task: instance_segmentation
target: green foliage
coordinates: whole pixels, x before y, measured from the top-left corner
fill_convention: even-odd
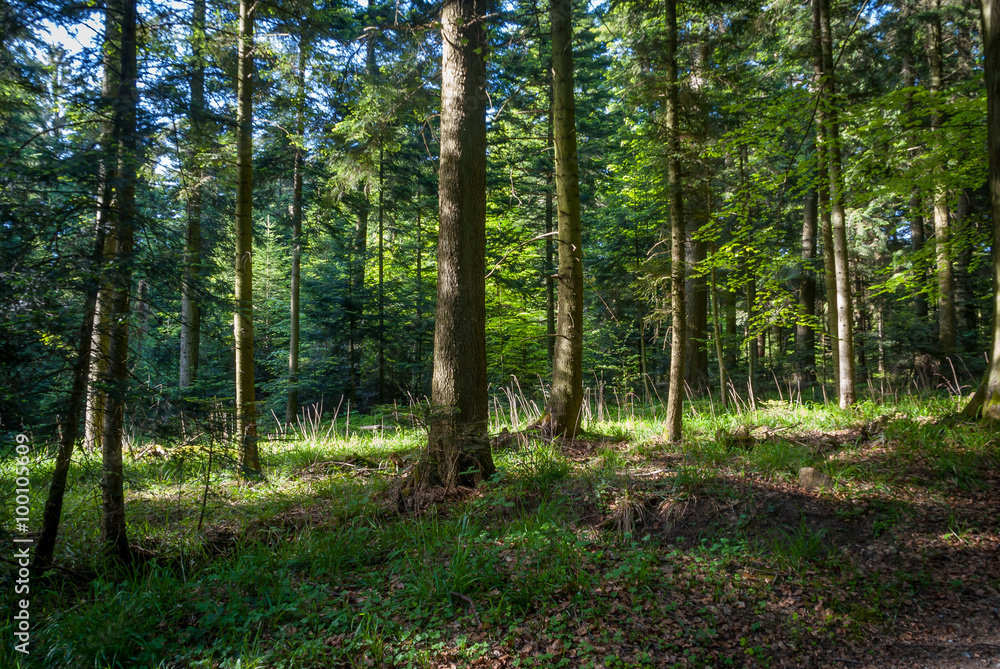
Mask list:
[[[767,652],[762,636],[781,629],[789,658],[845,633],[871,634],[893,619],[904,602],[964,593],[980,587],[979,576],[967,573],[884,575],[875,580],[852,563],[859,537],[869,557],[875,547],[908,540],[965,546],[987,531],[980,518],[937,501],[989,486],[999,458],[989,430],[946,419],[954,404],[908,397],[881,432],[860,443],[839,436],[828,463],[838,487],[823,499],[832,511],[798,513],[798,496],[788,492],[788,476],[800,461],[815,464],[794,446],[821,431],[844,435],[887,411],[868,401],[856,415],[825,407],[763,401],[755,418],[773,429],[792,426],[782,438],[764,440],[745,453],[719,449],[712,438],[719,428],[735,429],[736,417],[690,411],[685,417],[692,443],[641,454],[624,442],[562,453],[558,444],[535,443],[497,458],[502,474],[472,494],[404,516],[395,512],[391,494],[425,437],[420,430],[367,430],[341,416],[330,436],[263,443],[266,480],[249,485],[238,483],[232,470],[214,468],[205,494],[207,443],[190,450],[170,446],[165,459],[128,459],[130,533],[151,559],[124,573],[99,561],[99,538],[92,521],[97,480],[87,452],[73,470],[57,561],[74,571],[94,574],[82,581],[58,571],[32,582],[33,652],[20,666],[283,666],[391,664],[426,667],[445,657],[464,662],[524,648],[523,664],[552,667],[574,649],[579,660],[640,664],[622,649],[639,642],[648,654],[683,652],[706,659],[724,641],[741,654],[698,663],[727,666]],[[594,520],[614,514],[611,504],[630,497],[643,504],[644,515],[625,533],[604,529]],[[603,422],[608,431],[641,435],[663,429],[649,407],[638,406],[619,423]],[[8,459],[0,463],[0,483],[11,486],[15,468]],[[723,626],[723,606],[740,624],[737,636]],[[665,632],[653,639],[640,630],[654,621]],[[44,478],[47,460],[39,453],[32,472]],[[5,666],[18,662],[8,645],[0,654]],[[918,496],[928,506],[915,515],[911,497]],[[668,527],[659,501],[672,501]],[[204,523],[198,530],[202,499],[207,500]],[[10,619],[0,620],[0,632],[9,633]],[[677,626],[677,614],[694,624]]]

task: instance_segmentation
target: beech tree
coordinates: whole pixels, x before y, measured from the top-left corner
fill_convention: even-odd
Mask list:
[[[980,0],[987,104],[987,119],[990,207],[992,223],[992,255],[993,320],[991,331],[991,352],[987,369],[980,384],[964,410],[964,414],[969,417],[981,416],[992,421],[1000,420],[1000,257],[1000,175],[1000,0]]]
[[[935,184],[933,196],[933,215],[937,268],[939,349],[941,356],[947,356],[954,349],[956,334],[955,287],[952,254],[951,212],[948,200],[949,194],[944,184]],[[942,27],[940,17],[937,13],[940,9],[940,0],[933,0],[934,4],[931,8],[929,43],[929,56],[930,66],[929,91],[934,98],[939,98],[943,84]],[[940,134],[942,130],[943,116],[936,108],[931,117],[931,132]]]
[[[842,170],[842,157],[837,93],[835,78],[829,0],[817,0],[819,11],[822,61],[823,101],[826,106],[825,126],[822,138],[826,144],[825,151],[826,168],[829,176],[829,188],[832,247],[828,247],[832,252],[835,274],[838,353],[837,357],[839,378],[838,397],[841,408],[849,408],[856,400],[854,341],[854,315],[848,249],[844,195],[845,186]]]
[[[573,17],[572,0],[552,0],[550,6],[553,90],[553,142],[555,153],[556,202],[558,214],[558,309],[553,356],[552,387],[542,424],[544,434],[574,439],[579,429],[583,394],[582,367],[583,332],[583,264],[579,186],[579,169],[577,153],[573,77],[572,25]]]

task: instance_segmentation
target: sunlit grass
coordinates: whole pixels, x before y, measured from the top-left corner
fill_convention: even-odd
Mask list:
[[[402,419],[320,418],[315,428],[273,434],[261,442],[264,478],[248,482],[238,478],[233,455],[215,443],[126,460],[129,535],[153,560],[132,573],[112,570],[100,560],[98,464],[94,453],[78,454],[67,498],[57,560],[70,570],[96,572],[96,579],[77,581],[56,573],[34,593],[36,654],[27,663],[0,649],[0,666],[206,666],[229,667],[433,665],[442,653],[468,663],[494,646],[453,631],[477,618],[493,644],[513,643],[515,627],[527,625],[541,612],[572,606],[582,616],[611,614],[593,592],[629,591],[644,616],[664,605],[665,593],[691,592],[718,602],[765,601],[769,589],[741,571],[744,566],[801,573],[822,568],[835,575],[848,568],[828,545],[833,535],[800,519],[773,528],[766,523],[777,507],[753,489],[793,485],[799,466],[817,466],[833,476],[834,489],[819,494],[835,500],[871,496],[871,536],[890,536],[908,519],[906,508],[892,499],[915,480],[932,490],[972,489],[984,484],[984,472],[1000,464],[993,432],[978,426],[938,420],[954,408],[953,400],[905,401],[892,408],[865,402],[850,413],[831,406],[787,400],[758,400],[757,410],[723,414],[717,398],[688,403],[682,444],[663,442],[663,410],[630,401],[588,410],[582,451],[530,436],[525,447],[495,453],[498,476],[472,493],[416,515],[399,516],[391,492],[418,458],[427,434]],[[511,427],[509,405],[500,403],[491,426],[524,429],[531,404],[524,401]],[[873,443],[846,438],[881,416],[891,416]],[[38,456],[31,466],[38,486],[48,477],[51,460]],[[968,541],[969,526],[954,518],[944,535]],[[755,436],[744,449],[718,437],[739,431]],[[0,462],[0,481],[9,488],[15,470]],[[882,604],[873,600],[864,605],[878,621]],[[846,523],[860,516],[848,506],[839,517]],[[39,515],[44,494],[32,498],[32,513]]]

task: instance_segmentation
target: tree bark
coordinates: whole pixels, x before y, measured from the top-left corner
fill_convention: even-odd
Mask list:
[[[102,257],[109,260],[114,254],[114,236],[109,229],[109,215],[113,185],[117,179],[118,169],[117,147],[114,140],[113,113],[119,93],[120,71],[121,7],[113,2],[107,5],[105,12],[105,32],[103,46],[102,106],[108,117],[101,125],[101,154],[98,167],[99,177],[96,222],[99,237],[103,240]],[[104,410],[106,391],[102,384],[107,372],[109,288],[105,280],[101,277],[95,307],[86,396],[84,436],[84,447],[88,450],[100,448],[104,422]]]
[[[550,236],[553,231],[554,211],[554,181],[555,169],[554,164],[546,179],[545,214],[545,232],[547,236],[545,242],[545,260],[544,271],[546,291],[546,325],[547,359],[551,366],[554,359],[556,328],[555,272],[554,262],[555,250],[555,242]],[[554,139],[554,107],[552,86],[550,81],[549,92],[549,111],[547,145],[551,155],[555,156]]]
[[[978,317],[974,299],[973,281],[968,269],[972,258],[972,245],[964,240],[954,256],[956,315],[963,331],[961,337],[963,350],[970,353],[975,351],[977,342]],[[955,211],[954,227],[958,238],[967,239],[970,235],[970,229],[976,224],[970,219],[971,205],[969,193],[963,189],[958,191],[958,202]]]
[[[725,334],[725,367],[729,370],[735,369],[738,359],[738,353],[741,347],[734,344],[738,341],[737,312],[737,297],[735,293],[728,290],[724,290],[725,322],[726,327]]]
[[[817,93],[821,98],[817,111],[817,139],[816,143],[817,163],[817,188],[818,206],[823,246],[824,282],[826,298],[826,326],[831,354],[831,365],[834,388],[839,395],[840,381],[839,342],[837,320],[837,294],[836,273],[833,249],[833,236],[831,224],[829,175],[828,167],[827,110],[822,98],[824,94],[824,75],[823,42],[819,0],[813,0],[813,41],[815,82]]]
[[[188,169],[188,178],[192,180],[188,190],[187,213],[188,222],[185,238],[184,276],[182,282],[179,375],[178,385],[181,389],[190,387],[197,379],[199,363],[201,306],[199,296],[201,260],[201,224],[203,204],[202,187],[204,172],[200,164],[199,150],[205,140],[205,70],[204,47],[206,24],[206,0],[195,0],[193,8],[191,41],[192,51],[192,71],[190,77],[190,94],[189,121],[192,135]]]
[[[827,105],[826,117],[828,149],[827,153],[830,190],[832,243],[836,279],[838,356],[839,370],[839,406],[845,410],[856,402],[856,391],[854,375],[855,362],[854,355],[852,287],[848,259],[848,248],[844,199],[844,181],[842,170],[839,121],[832,46],[832,31],[830,25],[829,0],[819,0],[820,10],[825,98]]]
[[[906,2],[903,7],[903,13],[900,37],[900,47],[902,51],[902,68],[903,84],[906,89],[904,108],[909,127],[916,129],[917,123],[913,118],[914,111],[913,90],[916,84],[913,50],[912,3]],[[911,250],[914,256],[918,256],[925,244],[925,226],[922,201],[919,188],[915,186],[911,189],[908,205],[908,213],[910,220],[911,242]],[[919,323],[924,323],[928,314],[927,300],[921,289],[923,284],[923,272],[918,272],[918,287],[913,296],[914,314]],[[911,135],[909,154],[910,160],[914,161],[919,153],[917,146],[918,141],[915,130]]]
[[[430,424],[427,449],[403,489],[411,492],[431,486],[473,485],[495,473],[487,432],[488,409],[485,328],[486,109],[487,105],[485,59],[488,0],[447,0],[442,9],[442,69],[439,189],[438,279]]]
[[[720,398],[723,409],[728,406],[728,381],[720,317],[719,299],[720,295],[717,288],[716,269],[713,264],[711,271],[711,299],[713,315],[713,336],[718,365],[719,375]]]
[[[758,392],[756,376],[759,368],[760,351],[758,342],[760,337],[753,334],[755,328],[754,323],[756,296],[756,277],[745,261],[743,265],[746,277],[745,291],[746,309],[746,322],[747,362],[748,390],[750,397],[751,404],[755,404],[755,398]]]
[[[422,391],[423,385],[423,345],[424,333],[423,310],[423,245],[421,211],[418,207],[416,221],[416,297],[415,304],[416,320],[415,324],[416,338],[416,352],[417,374],[414,386],[418,396]]]
[[[358,334],[365,316],[366,290],[366,276],[368,221],[370,210],[367,192],[362,188],[359,193],[359,203],[356,217],[355,234],[348,286],[349,352],[350,397],[357,404],[357,396],[361,381],[359,366],[357,360],[357,349],[363,339]]]
[[[572,0],[551,0],[550,7],[552,57],[553,125],[558,237],[558,308],[553,359],[552,385],[542,429],[551,437],[563,436],[569,440],[575,438],[580,427],[582,402],[583,280],[581,222],[573,82],[572,25]]]
[[[948,356],[954,348],[956,336],[955,291],[950,234],[950,215],[947,190],[943,183],[936,183],[933,197],[934,203],[935,251],[937,266],[938,296],[938,318],[939,350],[942,359]],[[940,9],[940,0],[935,0],[935,12],[930,19],[930,84],[929,89],[936,105],[941,103],[941,92],[943,81],[941,21],[936,11]],[[931,130],[937,137],[941,137],[943,117],[936,109],[931,116]],[[938,168],[939,174],[944,168]]]
[[[709,391],[708,354],[707,346],[708,322],[708,294],[706,277],[689,272],[685,285],[685,292],[688,297],[685,372],[685,378],[688,385],[693,392],[700,394]],[[688,268],[695,268],[707,258],[707,242],[701,239],[688,239],[686,254]],[[700,221],[704,210],[699,207],[698,217],[688,216]],[[709,194],[704,193],[706,201]],[[690,226],[693,228],[698,224],[694,223]]]
[[[306,91],[305,84],[306,51],[307,46],[305,37],[300,35],[297,74],[296,134],[294,147],[291,220],[292,228],[292,240],[290,278],[290,294],[289,387],[286,408],[285,423],[292,424],[299,411],[298,385],[299,377],[300,324],[300,294],[303,179],[305,152],[304,144]]]
[[[665,46],[666,84],[667,88],[664,107],[667,138],[669,203],[671,226],[671,324],[672,333],[670,369],[667,408],[667,441],[678,442],[682,440],[682,416],[684,392],[684,364],[685,356],[686,312],[684,279],[685,271],[685,257],[684,253],[685,231],[680,153],[679,112],[679,87],[677,57],[678,37],[676,0],[665,0],[666,41]]]
[[[815,190],[810,190],[806,195],[803,213],[803,225],[801,239],[801,247],[802,269],[799,282],[798,320],[795,329],[796,363],[795,381],[799,391],[815,382],[815,333],[813,323],[815,322],[816,292],[815,264],[817,241],[818,199]]]
[[[260,474],[260,466],[257,436],[255,393],[252,270],[253,249],[252,238],[253,181],[252,168],[252,98],[254,82],[254,31],[255,5],[252,0],[241,0],[240,7],[238,62],[237,161],[237,191],[235,225],[236,246],[235,259],[235,301],[234,320],[237,433],[239,441],[240,464],[245,474]]]
[[[980,0],[984,62],[984,83],[986,88],[990,203],[993,229],[992,252],[993,312],[991,353],[988,366],[981,383],[962,413],[969,418],[980,415],[985,419],[993,421],[1000,420],[1000,0]]]
[[[377,221],[378,219],[378,357],[377,361],[378,367],[378,377],[377,396],[380,404],[385,402],[385,335],[384,294],[384,149],[380,139],[379,158],[379,188]]]
[[[119,88],[114,113],[114,136],[118,150],[118,177],[115,181],[109,213],[115,251],[110,277],[108,364],[105,385],[107,390],[102,441],[103,476],[102,481],[102,540],[111,555],[121,562],[128,563],[132,557],[127,538],[123,482],[123,459],[122,455],[125,400],[128,387],[128,328],[133,259],[133,243],[137,214],[135,201],[138,155],[136,110],[138,102],[136,26],[137,21],[135,0],[119,0],[121,23],[121,59]]]

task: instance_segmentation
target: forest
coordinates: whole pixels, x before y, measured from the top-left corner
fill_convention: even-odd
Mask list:
[[[133,1],[0,0],[0,588],[0,667],[987,667],[1000,665],[1000,440],[1000,55],[1000,0],[258,0]]]

